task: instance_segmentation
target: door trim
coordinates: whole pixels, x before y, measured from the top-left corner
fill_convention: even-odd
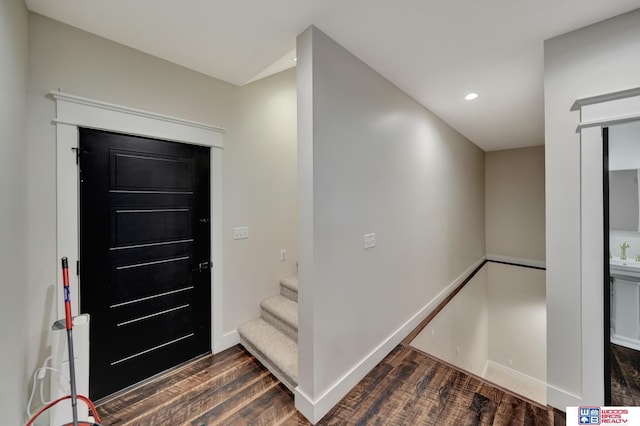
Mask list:
[[[572,406],[584,404],[603,405],[605,380],[603,372],[604,358],[604,329],[603,288],[605,245],[603,224],[604,220],[603,181],[603,145],[602,128],[615,124],[640,119],[640,88],[577,99],[571,110],[580,111],[576,131],[580,136],[580,177],[581,207],[579,219],[581,224],[580,257],[580,304],[581,326],[580,338],[581,354],[581,391],[579,395],[571,395],[567,392],[548,385],[547,401],[555,406]]]
[[[211,271],[212,351],[216,353],[235,344],[234,335],[223,336],[222,323],[223,312],[222,271],[222,196],[223,128],[146,111],[77,96],[52,90],[49,95],[56,103],[56,116],[53,121],[56,126],[56,242],[57,258],[68,257],[71,263],[79,259],[79,188],[78,171],[75,153],[78,147],[78,127],[85,127],[211,147],[211,253],[213,265]],[[73,314],[77,316],[79,301],[79,284],[77,274],[70,273],[71,296],[73,301]],[[62,289],[61,274],[57,274],[56,299],[57,317],[64,317],[64,302]]]

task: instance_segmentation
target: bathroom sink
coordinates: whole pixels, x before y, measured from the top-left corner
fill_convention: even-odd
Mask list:
[[[632,277],[636,280],[640,280],[640,262],[630,259],[622,260],[618,258],[611,258],[610,261],[610,272],[612,276],[621,275],[628,277]]]
[[[623,266],[627,266],[640,268],[640,262],[634,261],[636,260],[628,259],[622,260],[618,258],[614,258],[610,259],[610,265]]]

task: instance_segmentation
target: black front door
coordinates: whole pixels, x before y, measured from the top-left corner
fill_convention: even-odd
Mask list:
[[[210,148],[81,128],[79,132],[80,168],[80,310],[90,315],[90,398],[99,399],[206,352],[210,351],[211,328],[210,265]]]

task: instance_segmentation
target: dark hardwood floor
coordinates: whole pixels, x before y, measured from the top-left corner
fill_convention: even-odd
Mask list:
[[[528,402],[441,362],[434,358],[407,345],[400,344],[317,424],[324,425],[565,425],[564,413]],[[104,425],[187,425],[191,426],[236,425],[310,425],[308,421],[295,410],[292,394],[248,353],[239,345],[218,354],[201,358],[181,368],[115,398],[101,403],[98,407]]]
[[[640,406],[640,352],[632,349],[617,345],[611,343],[611,405],[616,406]]]

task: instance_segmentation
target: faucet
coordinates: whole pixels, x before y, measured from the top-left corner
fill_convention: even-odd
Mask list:
[[[620,259],[622,260],[626,260],[627,258],[626,253],[626,249],[630,247],[629,243],[626,241],[620,245],[621,250]]]

